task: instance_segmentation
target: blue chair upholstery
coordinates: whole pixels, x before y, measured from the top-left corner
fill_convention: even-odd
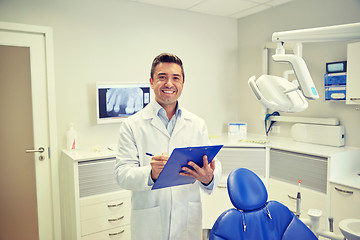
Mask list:
[[[307,226],[303,223],[284,205],[276,201],[267,201],[268,196],[267,191],[261,179],[253,172],[244,168],[240,168],[231,172],[228,178],[227,183],[228,191],[230,199],[235,208],[227,210],[220,215],[214,225],[210,233],[210,240],[300,240],[316,240],[317,238]]]

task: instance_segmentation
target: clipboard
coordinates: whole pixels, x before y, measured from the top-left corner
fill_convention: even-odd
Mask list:
[[[224,145],[214,145],[210,146],[189,147],[183,148],[175,148],[169,158],[163,169],[159,175],[152,188],[152,190],[164,188],[173,186],[189,184],[195,183],[196,179],[186,176],[182,176],[178,174],[184,170],[180,169],[185,166],[191,168],[193,168],[186,164],[190,161],[196,163],[199,167],[203,167],[203,156],[207,155],[209,163],[211,162],[223,146]]]

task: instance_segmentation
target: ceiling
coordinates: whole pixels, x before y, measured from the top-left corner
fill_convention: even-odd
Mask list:
[[[177,9],[180,9],[188,11],[201,13],[219,16],[235,18],[240,18],[251,15],[276,6],[289,2],[294,0],[130,0],[132,1],[147,4]]]

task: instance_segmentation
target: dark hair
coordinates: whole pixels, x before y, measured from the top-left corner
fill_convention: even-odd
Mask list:
[[[185,79],[183,66],[182,61],[180,58],[173,54],[167,53],[162,53],[156,57],[155,58],[152,63],[151,71],[150,75],[152,79],[155,72],[155,69],[158,64],[161,63],[165,62],[166,63],[174,63],[178,64],[181,68],[182,73],[183,77],[183,81]]]

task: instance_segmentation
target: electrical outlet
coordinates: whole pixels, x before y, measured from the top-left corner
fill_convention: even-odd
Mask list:
[[[280,126],[272,126],[271,128],[271,132],[274,133],[280,133]]]

